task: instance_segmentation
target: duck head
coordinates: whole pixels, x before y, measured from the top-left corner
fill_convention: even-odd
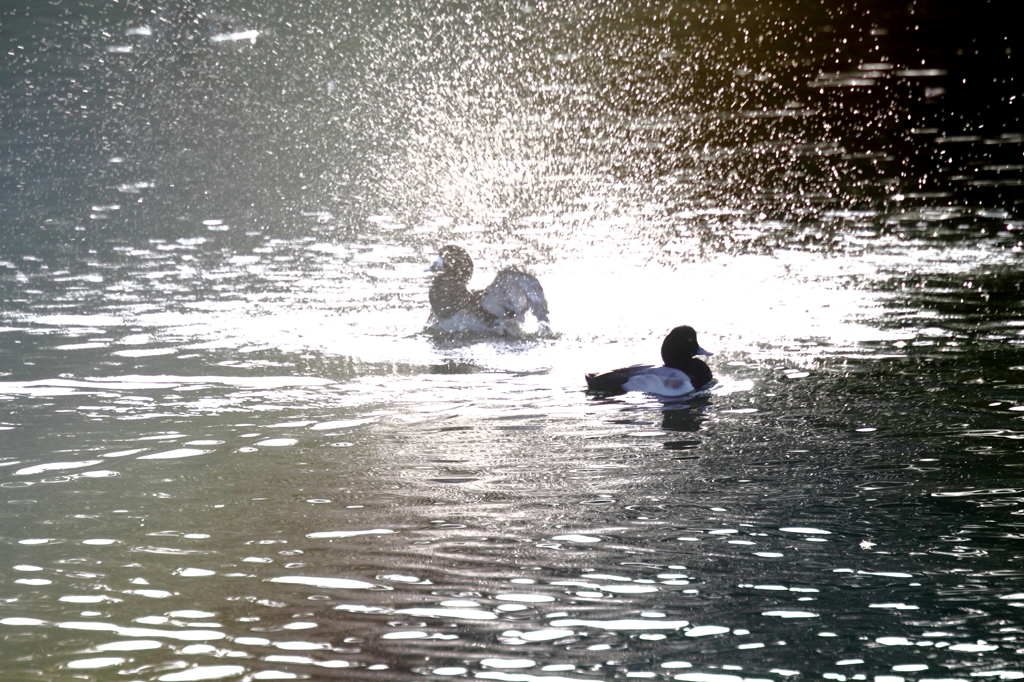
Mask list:
[[[662,358],[665,366],[682,369],[684,364],[696,355],[702,355],[709,356],[714,354],[701,348],[697,343],[695,330],[689,326],[680,326],[673,329],[664,340],[661,350]]]
[[[439,273],[467,285],[473,275],[473,262],[468,253],[461,247],[454,245],[447,245],[441,248],[438,258],[430,268],[430,271]]]

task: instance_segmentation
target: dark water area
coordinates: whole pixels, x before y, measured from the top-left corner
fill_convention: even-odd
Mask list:
[[[476,679],[533,682],[640,679],[722,682],[809,680],[908,682],[1024,679],[1024,458],[1024,336],[1022,255],[1024,156],[1019,23],[1011,3],[869,2],[712,3],[66,2],[0,2],[0,593],[0,678],[14,680]],[[508,263],[527,267],[545,285],[554,333],[512,338],[446,337],[427,332],[429,265],[446,242],[467,247],[483,280]],[[586,395],[583,373],[655,360],[664,333],[680,323],[696,327],[717,383],[685,399]]]

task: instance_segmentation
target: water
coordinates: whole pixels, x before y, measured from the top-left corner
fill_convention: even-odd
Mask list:
[[[1000,7],[710,3],[624,5],[311,3],[13,3],[0,6],[0,112],[0,669],[5,680],[405,679],[564,680],[1009,680],[1022,678],[1024,367],[1019,39]],[[426,334],[428,265],[447,242],[462,243],[476,259],[478,287],[506,263],[527,266],[546,286],[555,335],[517,339],[446,339]],[[583,373],[654,360],[665,332],[682,323],[696,326],[719,383],[687,401],[585,395]]]

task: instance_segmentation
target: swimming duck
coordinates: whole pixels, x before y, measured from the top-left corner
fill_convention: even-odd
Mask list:
[[[711,371],[703,361],[692,356],[699,355],[713,355],[698,345],[695,330],[689,326],[680,326],[673,329],[664,340],[661,350],[664,366],[636,365],[601,374],[593,373],[585,375],[588,390],[612,394],[637,391],[666,396],[681,396],[698,390],[714,380]]]
[[[467,286],[473,274],[473,261],[464,249],[455,245],[446,245],[440,250],[440,254],[430,270],[438,273],[433,280],[429,293],[432,313],[427,325],[448,333],[461,333],[520,334],[528,312],[532,312],[544,329],[548,323],[548,305],[541,285],[537,278],[516,268],[511,267],[500,270],[492,283],[482,290],[472,292]]]

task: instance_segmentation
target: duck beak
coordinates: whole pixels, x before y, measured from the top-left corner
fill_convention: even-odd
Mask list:
[[[710,356],[715,355],[711,352],[707,351],[704,349],[698,346],[697,353],[697,355]]]
[[[429,272],[443,272],[444,266],[443,257],[439,256],[436,260],[427,270]]]

